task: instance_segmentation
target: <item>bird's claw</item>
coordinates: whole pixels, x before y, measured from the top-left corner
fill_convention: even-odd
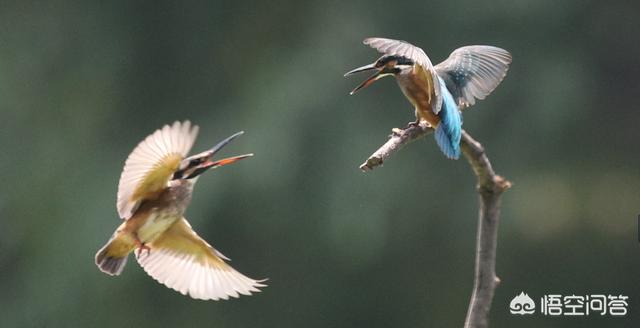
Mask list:
[[[414,128],[419,127],[421,122],[419,121],[412,121],[411,123],[410,121],[404,129],[397,128],[393,128],[392,130],[392,134],[390,137],[394,136],[398,136],[402,135],[405,130]]]
[[[138,248],[137,255],[136,253],[136,258],[139,259],[143,256],[144,252],[145,250],[146,252],[146,256],[149,256],[151,248],[150,247],[145,245],[146,244],[141,244]]]
[[[139,240],[136,240],[136,244],[137,248],[136,257],[138,260],[141,257],[145,250],[147,251],[147,257],[150,253],[151,248],[144,243]]]
[[[407,128],[412,128],[419,127],[421,122],[420,120],[416,120],[416,121],[409,122],[407,125]]]

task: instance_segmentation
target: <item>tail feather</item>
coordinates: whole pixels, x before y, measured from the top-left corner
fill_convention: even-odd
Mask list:
[[[452,96],[446,88],[442,88],[443,100],[442,110],[438,114],[441,120],[437,127],[434,135],[437,143],[443,153],[450,159],[458,159],[460,155],[460,147],[462,119],[460,112]],[[443,80],[439,78],[441,85],[445,85]]]
[[[126,264],[129,253],[134,249],[134,245],[128,242],[118,235],[114,235],[95,255],[95,262],[101,271],[110,275],[120,275]]]

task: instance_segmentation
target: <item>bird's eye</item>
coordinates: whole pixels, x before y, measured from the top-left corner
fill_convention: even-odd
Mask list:
[[[182,169],[178,171],[176,171],[173,175],[172,180],[181,179],[183,176],[184,171]]]
[[[399,57],[397,63],[397,64],[402,65],[413,65],[413,61],[408,58],[404,57]]]
[[[194,158],[196,159],[192,159],[189,163],[190,168],[191,167],[196,166],[200,164],[204,161],[204,158]]]

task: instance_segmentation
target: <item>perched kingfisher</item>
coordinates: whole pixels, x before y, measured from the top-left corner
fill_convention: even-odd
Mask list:
[[[193,188],[200,175],[208,170],[232,163],[253,155],[248,154],[217,160],[210,159],[229,142],[244,132],[239,132],[225,139],[209,150],[186,158],[196,138],[199,128],[188,121],[175,122],[172,126],[166,125],[140,142],[127,159],[119,181],[117,197],[117,208],[119,215],[124,221],[116,230],[106,245],[97,252],[95,261],[100,270],[110,275],[119,275],[125,266],[129,253],[135,250],[137,261],[149,275],[159,282],[185,295],[204,300],[226,299],[259,291],[258,287],[265,287],[260,280],[251,279],[236,271],[223,260],[229,260],[195,233],[183,215],[191,199]]]
[[[511,61],[511,54],[503,49],[491,46],[476,45],[458,48],[443,62],[434,67],[423,50],[405,41],[382,38],[367,38],[364,43],[384,54],[376,62],[353,70],[345,74],[345,77],[363,71],[374,70],[378,71],[349,93],[352,94],[385,76],[394,76],[402,92],[415,108],[416,122],[426,121],[435,129],[434,138],[442,151],[449,159],[458,159],[460,155],[460,145],[462,120],[460,109],[473,105],[476,99],[483,99],[493,91],[505,76]]]

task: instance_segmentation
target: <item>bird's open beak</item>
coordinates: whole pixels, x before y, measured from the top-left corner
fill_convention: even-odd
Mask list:
[[[234,139],[245,132],[241,131],[225,139],[217,144],[209,150],[196,155],[191,156],[183,161],[188,161],[187,167],[182,172],[190,179],[195,177],[210,169],[230,164],[245,158],[253,156],[253,154],[246,154],[213,161],[209,159]],[[192,172],[189,174],[185,172]]]
[[[371,64],[357,68],[348,72],[344,76],[346,77],[358,73],[366,71],[375,70],[379,70],[350,92],[350,95],[352,95],[361,89],[365,88],[372,84],[372,83],[385,76],[382,72],[383,71],[382,67],[380,68],[376,67],[375,64]]]
[[[199,165],[199,169],[207,169],[214,168],[233,163],[239,160],[249,157],[253,156],[253,154],[246,154],[227,158],[215,161],[208,160],[209,158],[215,155],[219,151],[233,140],[244,133],[244,131],[240,131],[223,140],[217,144],[209,150],[200,154],[195,155],[203,159],[203,162]]]

